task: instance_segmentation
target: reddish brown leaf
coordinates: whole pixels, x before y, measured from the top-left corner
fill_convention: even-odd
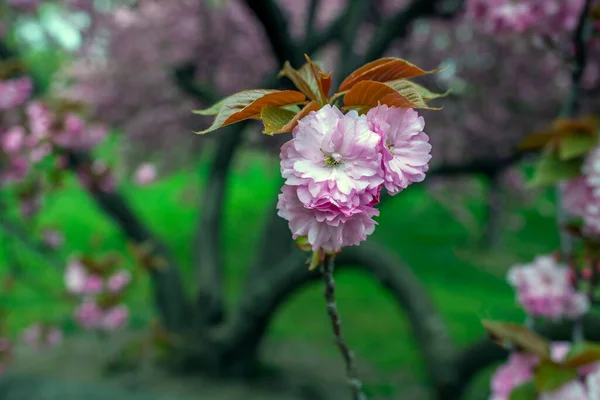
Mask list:
[[[435,109],[429,107],[417,91],[409,85],[404,85],[398,84],[395,88],[383,83],[372,81],[362,81],[353,86],[344,97],[344,108],[358,109],[361,113],[380,104],[385,104],[389,106],[393,106],[407,108],[416,108]]]
[[[382,58],[367,64],[359,68],[350,74],[341,84],[339,88],[339,92],[348,90],[358,83],[367,80],[381,82],[386,82],[406,78],[414,77],[437,72],[439,69],[430,71],[426,71],[407,61],[399,58]]]
[[[554,140],[556,139],[556,134],[552,132],[536,132],[527,136],[520,142],[518,147],[520,151],[525,151],[539,149],[544,147]]]
[[[305,96],[302,92],[294,91],[264,90],[249,90],[232,95],[224,100],[218,111],[214,122],[208,129],[196,133],[202,134],[213,131],[219,128],[247,119],[259,117],[262,108],[269,107],[277,107],[302,103],[305,101]],[[209,110],[215,108],[211,107]],[[202,113],[202,111],[196,113]]]

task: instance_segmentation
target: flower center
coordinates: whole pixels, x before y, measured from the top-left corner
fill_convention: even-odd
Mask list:
[[[328,167],[334,167],[339,165],[343,163],[343,159],[341,155],[337,152],[329,153],[327,153],[322,150],[321,151],[325,157],[324,162]]]
[[[386,141],[386,146],[390,152],[393,152],[394,148],[394,144],[392,142],[388,141]]]

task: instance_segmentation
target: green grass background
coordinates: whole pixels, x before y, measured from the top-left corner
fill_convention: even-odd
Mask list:
[[[426,191],[424,185],[415,185],[383,205],[375,234],[370,238],[383,244],[414,271],[439,309],[456,344],[465,345],[484,334],[479,322],[481,318],[521,320],[524,314],[514,304],[514,294],[505,281],[506,270],[516,262],[529,260],[537,254],[553,250],[557,243],[551,193],[544,193],[525,207],[521,204],[507,204],[503,221],[520,220],[520,226],[502,229],[501,246],[492,251],[483,249],[477,242],[483,226],[485,183],[473,177],[471,193],[461,197],[462,206],[477,223],[475,231],[462,223]],[[360,358],[386,375],[408,370],[422,378],[423,365],[406,321],[397,304],[369,276],[359,272],[346,272],[338,275],[338,299],[348,341]],[[253,257],[268,208],[273,206],[278,187],[278,167],[276,159],[251,151],[244,151],[237,158],[229,182],[224,215],[223,244],[228,300],[232,306],[241,295],[240,290],[249,260]],[[169,245],[180,264],[184,275],[193,276],[191,260],[192,237],[201,211],[202,188],[207,176],[209,156],[204,156],[195,168],[163,177],[152,186],[141,188],[135,187],[124,177],[119,188],[143,220]],[[70,251],[97,252],[116,251],[127,255],[126,239],[113,223],[103,215],[74,179],[68,179],[64,189],[48,196],[36,226],[57,226],[66,234],[66,247],[56,256],[64,258]],[[32,254],[17,244],[13,249],[23,267],[24,277],[11,292],[5,293],[3,299],[10,313],[7,321],[10,331],[17,333],[34,320],[62,318],[71,311],[71,305],[60,297],[63,271],[52,266],[47,259]],[[337,358],[336,348],[331,345],[330,329],[324,310],[321,286],[315,285],[296,293],[280,310],[269,333],[269,340],[290,340],[314,343],[320,351]],[[132,326],[143,327],[153,314],[147,277],[140,277],[128,300],[133,310]],[[393,391],[383,376],[381,381],[369,382],[369,388],[375,395]],[[7,264],[7,245],[0,248],[0,267]],[[101,155],[109,158],[115,142],[108,144]],[[479,385],[486,385],[484,377]]]

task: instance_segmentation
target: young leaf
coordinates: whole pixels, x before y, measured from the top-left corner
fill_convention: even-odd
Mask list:
[[[195,133],[202,134],[213,131],[219,128],[247,119],[260,117],[261,108],[270,107],[279,107],[288,105],[301,103],[305,101],[305,96],[301,92],[293,91],[265,90],[258,89],[241,92],[228,97],[224,100],[212,125],[208,129]],[[201,113],[197,111],[194,113]]]
[[[482,323],[485,329],[492,340],[504,348],[507,343],[515,347],[518,351],[522,351],[531,354],[536,355],[544,359],[550,357],[550,346],[547,340],[535,333],[520,325],[512,323],[486,320],[483,320]]]
[[[319,110],[322,105],[315,101],[311,101],[299,112],[284,126],[277,131],[272,133],[275,134],[284,133],[293,131],[297,124],[299,120],[303,118],[311,112]]]
[[[560,139],[558,148],[559,152],[559,156],[561,160],[570,160],[584,155],[596,145],[597,141],[596,137],[579,134],[572,134],[574,135],[567,136]]]
[[[541,154],[537,162],[532,180],[528,183],[532,187],[537,187],[551,185],[577,177],[581,174],[581,168],[583,160],[580,158],[562,161],[553,149],[549,149],[542,154]]]
[[[409,62],[399,58],[382,58],[367,64],[359,68],[350,74],[340,85],[339,90],[341,92],[349,89],[359,82],[367,80],[381,82],[387,82],[405,78],[409,78],[437,72],[440,70],[426,71]]]
[[[600,361],[600,344],[593,343],[587,342],[574,343],[569,352],[563,361],[563,365],[570,367],[579,367],[599,361]]]
[[[406,79],[400,80],[402,85],[406,85],[411,87],[419,93],[423,100],[428,101],[436,99],[445,97],[451,94],[452,90],[450,89],[443,93],[437,93],[433,92],[426,88],[418,84]],[[395,80],[390,82],[386,82],[386,84],[392,87],[396,86]]]
[[[315,63],[306,55],[307,63],[297,70],[292,67],[290,63],[286,61],[282,70],[279,72],[278,77],[288,77],[300,91],[306,95],[309,99],[320,102],[322,104],[326,103],[327,97],[331,84],[331,74],[325,74],[319,65]]]
[[[317,64],[313,63],[309,56],[305,54],[305,57],[310,68],[310,70],[314,79],[317,83],[318,89],[318,98],[317,100],[323,104],[327,103],[328,94],[330,89],[331,83],[331,74],[325,74],[322,70]]]
[[[226,97],[208,108],[203,110],[197,110],[193,111],[193,113],[201,115],[217,115],[220,111],[225,103],[229,98],[230,97]]]
[[[286,110],[282,108],[276,107],[266,107],[261,110],[260,118],[263,121],[264,127],[263,133],[270,135],[276,133],[289,123],[294,117],[297,113],[292,111]]]
[[[536,390],[533,381],[529,381],[516,387],[510,394],[509,400],[536,400],[537,396]]]
[[[362,81],[353,86],[344,96],[344,108],[358,109],[361,112],[365,112],[369,109],[375,107],[380,103],[390,106],[394,106],[408,108],[414,108],[435,109],[429,107],[417,91],[408,85],[396,82],[394,88],[386,84],[373,81]]]
[[[563,366],[555,363],[550,360],[542,360],[536,368],[534,376],[534,385],[538,392],[547,392],[555,390],[566,383],[576,378],[577,378],[577,369],[575,368]]]
[[[286,77],[290,79],[296,87],[299,90],[312,100],[318,101],[319,88],[317,82],[314,78],[309,63],[305,64],[298,70],[294,69],[288,61],[286,61],[283,68],[278,75],[279,78]]]

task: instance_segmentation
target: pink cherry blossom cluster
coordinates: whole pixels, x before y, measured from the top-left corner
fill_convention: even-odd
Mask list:
[[[126,269],[103,268],[96,264],[90,264],[79,258],[71,258],[65,272],[65,284],[68,291],[80,298],[81,304],[75,309],[75,319],[83,329],[106,330],[115,330],[124,326],[129,319],[129,311],[127,306],[122,303],[123,296],[131,282],[131,275]]]
[[[572,30],[576,27],[579,16],[583,8],[584,0],[467,0],[467,13],[477,24],[482,26],[485,30],[491,33],[508,32],[516,32],[521,33],[527,31],[549,35]]]
[[[12,344],[10,340],[6,337],[0,336],[0,376],[5,372],[7,365],[11,362],[12,358]]]
[[[538,256],[531,264],[513,266],[508,274],[508,281],[517,290],[517,299],[519,303],[529,315],[536,317],[547,317],[555,320],[563,318],[575,319],[589,311],[590,303],[586,294],[578,291],[574,288],[570,278],[570,271],[568,267],[559,263],[552,256]]]
[[[30,347],[36,350],[44,350],[55,347],[61,343],[63,338],[63,334],[59,327],[52,325],[41,323],[36,323],[24,330],[22,337],[25,343]]]
[[[357,245],[373,232],[376,222],[372,219],[380,213],[375,207],[379,202],[382,186],[392,195],[406,188],[410,183],[422,181],[428,168],[431,147],[428,136],[423,132],[424,120],[412,109],[398,108],[381,105],[360,116],[355,110],[344,114],[334,106],[327,105],[317,111],[312,112],[299,121],[292,138],[281,147],[281,174],[286,180],[277,206],[279,215],[288,221],[294,239],[305,236],[314,251],[321,250],[335,252],[346,246]]]
[[[517,387],[533,378],[534,371],[539,362],[536,356],[515,352],[510,355],[507,362],[498,368],[492,377],[491,388],[492,394],[489,400],[509,400],[511,392]],[[600,400],[600,363],[596,362],[580,367],[578,371],[578,377],[555,390],[550,392],[542,393],[538,399],[543,400]],[[567,342],[553,342],[551,346],[551,357],[554,362],[562,362],[570,350],[571,344]]]
[[[582,176],[567,182],[563,183],[564,199],[564,207],[572,216],[583,219],[583,233],[587,235],[594,236],[600,235],[600,146],[588,153],[582,169]]]
[[[20,106],[25,103],[30,96],[32,92],[33,87],[31,79],[28,77],[19,77],[21,78],[16,78],[0,81],[0,110],[9,110]]]
[[[29,216],[36,212],[40,204],[39,198],[44,189],[56,182],[44,178],[46,174],[51,174],[67,168],[66,153],[71,152],[89,151],[103,141],[106,136],[106,129],[98,124],[86,124],[80,115],[72,111],[61,112],[53,110],[53,103],[46,103],[29,99],[31,92],[31,84],[29,78],[19,78],[0,83],[0,92],[5,89],[6,95],[0,94],[0,163],[3,167],[0,173],[0,183],[21,186],[20,197],[23,216]],[[106,166],[93,161],[90,165],[84,165],[77,171],[83,183],[91,188],[108,191],[114,188],[114,180],[110,171]],[[53,160],[53,167],[49,170],[47,160]]]

